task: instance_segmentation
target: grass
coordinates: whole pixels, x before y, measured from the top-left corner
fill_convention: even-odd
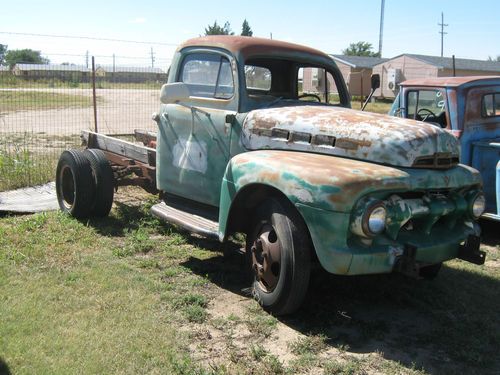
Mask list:
[[[61,152],[65,149],[79,147],[80,143],[79,137],[75,135],[71,136],[63,136],[29,133],[10,133],[8,134],[3,134],[0,140],[0,174],[2,177],[0,180],[0,191],[4,191],[17,188],[42,184],[54,180],[56,165]]]
[[[365,109],[366,112],[371,112],[383,114],[388,114],[388,113],[391,108],[392,104],[392,100],[379,100],[372,102],[368,103]],[[352,108],[355,109],[360,109],[359,103],[353,102],[352,104]]]
[[[92,106],[92,98],[88,96],[73,94],[54,93],[50,92],[28,91],[0,91],[0,107],[3,112],[23,111],[32,110],[43,110],[59,108],[79,108]]]
[[[27,79],[18,77],[13,75],[0,75],[0,88],[64,88],[73,89],[77,88],[82,89],[92,89],[92,82],[82,82],[78,79],[74,80],[68,80],[64,81],[56,78]],[[96,77],[96,89],[144,89],[159,90],[164,82],[148,81],[138,83],[116,82],[106,80]]]
[[[57,374],[74,373],[85,369],[85,373],[252,374],[298,374],[302,373],[345,374],[413,374],[444,373],[497,374],[500,365],[497,354],[500,347],[500,302],[498,298],[500,249],[494,228],[487,233],[488,262],[482,267],[459,261],[448,262],[435,282],[416,281],[397,276],[336,277],[315,271],[305,306],[297,314],[279,319],[267,314],[240,290],[246,286],[239,257],[225,258],[216,243],[187,235],[161,223],[146,212],[154,200],[140,196],[140,205],[124,204],[129,199],[120,191],[109,218],[78,221],[56,212],[32,215],[0,217],[0,371],[21,374],[44,373]]]

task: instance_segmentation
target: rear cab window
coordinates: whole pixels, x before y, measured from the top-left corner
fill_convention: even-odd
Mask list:
[[[500,116],[500,94],[498,93],[490,93],[492,94],[487,94],[482,97],[482,106],[481,104],[482,112],[482,117],[493,117]]]

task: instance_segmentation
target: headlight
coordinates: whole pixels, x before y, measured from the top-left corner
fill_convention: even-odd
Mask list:
[[[367,208],[366,212],[363,216],[363,230],[366,235],[371,236],[378,234],[384,231],[386,224],[387,211],[385,207],[381,201]]]
[[[484,194],[482,193],[478,193],[473,199],[471,204],[470,207],[470,211],[472,215],[475,219],[477,219],[484,213],[485,209],[485,203],[486,203]]]

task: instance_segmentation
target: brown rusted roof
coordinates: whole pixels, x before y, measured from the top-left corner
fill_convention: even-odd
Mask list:
[[[477,82],[489,80],[497,80],[500,84],[500,76],[465,76],[461,77],[446,77],[411,79],[400,83],[401,86],[421,86],[444,87],[456,87],[473,82]]]
[[[200,46],[206,46],[222,48],[228,50],[234,54],[240,53],[246,57],[256,55],[266,55],[272,53],[274,54],[296,52],[301,52],[329,58],[329,56],[318,50],[300,45],[270,39],[253,37],[220,35],[208,36],[190,39],[186,41],[179,46],[179,51],[185,47]]]

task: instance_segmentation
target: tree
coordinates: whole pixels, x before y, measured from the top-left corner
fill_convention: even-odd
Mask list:
[[[213,25],[208,25],[205,29],[205,35],[234,35],[234,32],[231,30],[229,22],[225,22],[224,26],[220,26],[215,20]]]
[[[497,55],[496,59],[491,57],[492,56],[488,56],[487,62],[488,61],[493,61],[500,62],[500,55]]]
[[[21,50],[9,50],[5,55],[5,63],[11,68],[18,63],[48,64],[50,60],[41,56],[41,52],[30,49],[23,49]]]
[[[7,51],[8,46],[6,45],[0,44],[0,65],[4,65],[5,61],[5,55]]]
[[[246,19],[243,22],[242,27],[241,36],[247,36],[252,37],[253,35],[253,31],[252,31],[250,26]]]
[[[341,51],[344,55],[353,56],[361,56],[380,57],[380,54],[377,52],[373,52],[372,49],[373,48],[371,43],[367,42],[360,41],[356,43],[351,43],[348,48],[347,48]]]

